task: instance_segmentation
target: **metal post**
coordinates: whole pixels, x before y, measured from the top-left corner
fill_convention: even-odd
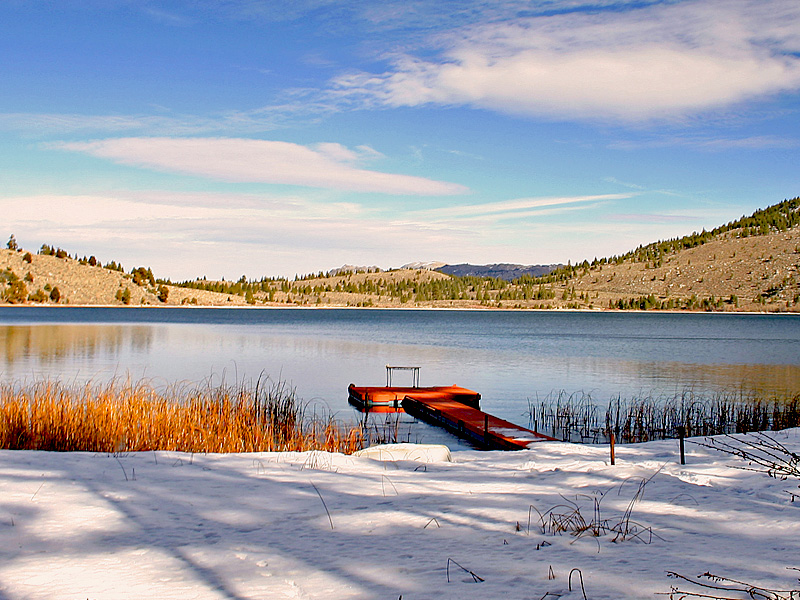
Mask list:
[[[684,444],[685,430],[684,426],[680,426],[676,429],[678,429],[679,444],[680,452],[680,465],[686,465],[685,458],[685,448]]]

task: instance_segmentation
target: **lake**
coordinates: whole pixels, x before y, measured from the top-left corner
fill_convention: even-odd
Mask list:
[[[528,401],[539,401],[559,391],[587,394],[601,404],[616,396],[673,396],[689,389],[698,394],[739,391],[786,395],[800,393],[800,315],[704,314],[653,313],[338,309],[272,309],[0,307],[0,380],[20,382],[49,378],[68,382],[105,381],[115,377],[148,378],[158,385],[179,381],[199,382],[207,378],[231,383],[265,374],[293,385],[301,399],[321,401],[345,418],[353,414],[347,403],[347,384],[384,385],[386,364],[421,366],[421,386],[458,384],[482,393],[484,410],[520,424],[527,423]],[[397,373],[394,385],[410,385],[410,375]]]

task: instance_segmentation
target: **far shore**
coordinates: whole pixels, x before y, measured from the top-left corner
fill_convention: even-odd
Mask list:
[[[407,306],[402,305],[390,306],[373,306],[369,307],[326,305],[322,306],[282,304],[260,305],[244,305],[240,304],[224,305],[157,305],[151,304],[131,305],[109,304],[8,304],[0,305],[0,309],[34,308],[34,309],[47,308],[67,309],[76,308],[135,309],[182,309],[195,310],[199,309],[248,310],[357,310],[380,311],[440,311],[463,312],[517,312],[594,314],[601,313],[636,314],[698,314],[731,315],[773,315],[796,316],[800,315],[800,311],[751,311],[739,310],[717,311],[693,310],[655,310],[590,308],[503,308],[479,306],[467,307]]]

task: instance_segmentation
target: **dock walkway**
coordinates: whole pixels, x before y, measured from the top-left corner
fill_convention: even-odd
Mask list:
[[[408,394],[402,401],[402,408],[410,415],[435,425],[441,426],[455,435],[471,442],[480,447],[495,450],[514,450],[525,449],[536,443],[543,441],[556,441],[555,438],[522,427],[494,416],[455,400],[448,399],[417,397]]]

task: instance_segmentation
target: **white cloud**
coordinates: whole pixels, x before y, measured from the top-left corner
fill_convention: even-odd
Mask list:
[[[273,275],[292,275],[297,272],[314,272],[347,263],[360,264],[365,261],[391,266],[405,263],[408,256],[454,251],[467,245],[472,231],[413,221],[407,222],[366,213],[360,206],[349,203],[320,203],[297,196],[290,197],[208,193],[197,194],[156,191],[102,195],[46,195],[0,198],[0,211],[6,231],[15,232],[24,248],[34,250],[46,242],[83,255],[93,254],[104,261],[120,261],[128,268],[141,264],[152,266],[161,275],[179,279],[205,275],[237,277],[246,271],[250,276]]]
[[[335,143],[318,144],[315,149],[288,142],[231,138],[121,138],[92,141],[49,144],[48,147],[84,153],[123,164],[169,172],[186,174],[234,182],[257,182],[294,185],[339,190],[416,195],[449,195],[466,193],[468,189],[462,185],[413,176],[380,172],[357,168],[354,164],[380,154],[367,147],[360,147],[357,152]]]
[[[618,11],[579,12],[529,18],[473,27],[444,38],[442,54],[437,61],[406,55],[394,58],[392,70],[382,74],[358,73],[340,77],[334,83],[335,93],[367,103],[389,106],[464,105],[515,114],[567,118],[598,118],[631,121],[679,117],[800,88],[800,5],[794,0],[697,0]]]

